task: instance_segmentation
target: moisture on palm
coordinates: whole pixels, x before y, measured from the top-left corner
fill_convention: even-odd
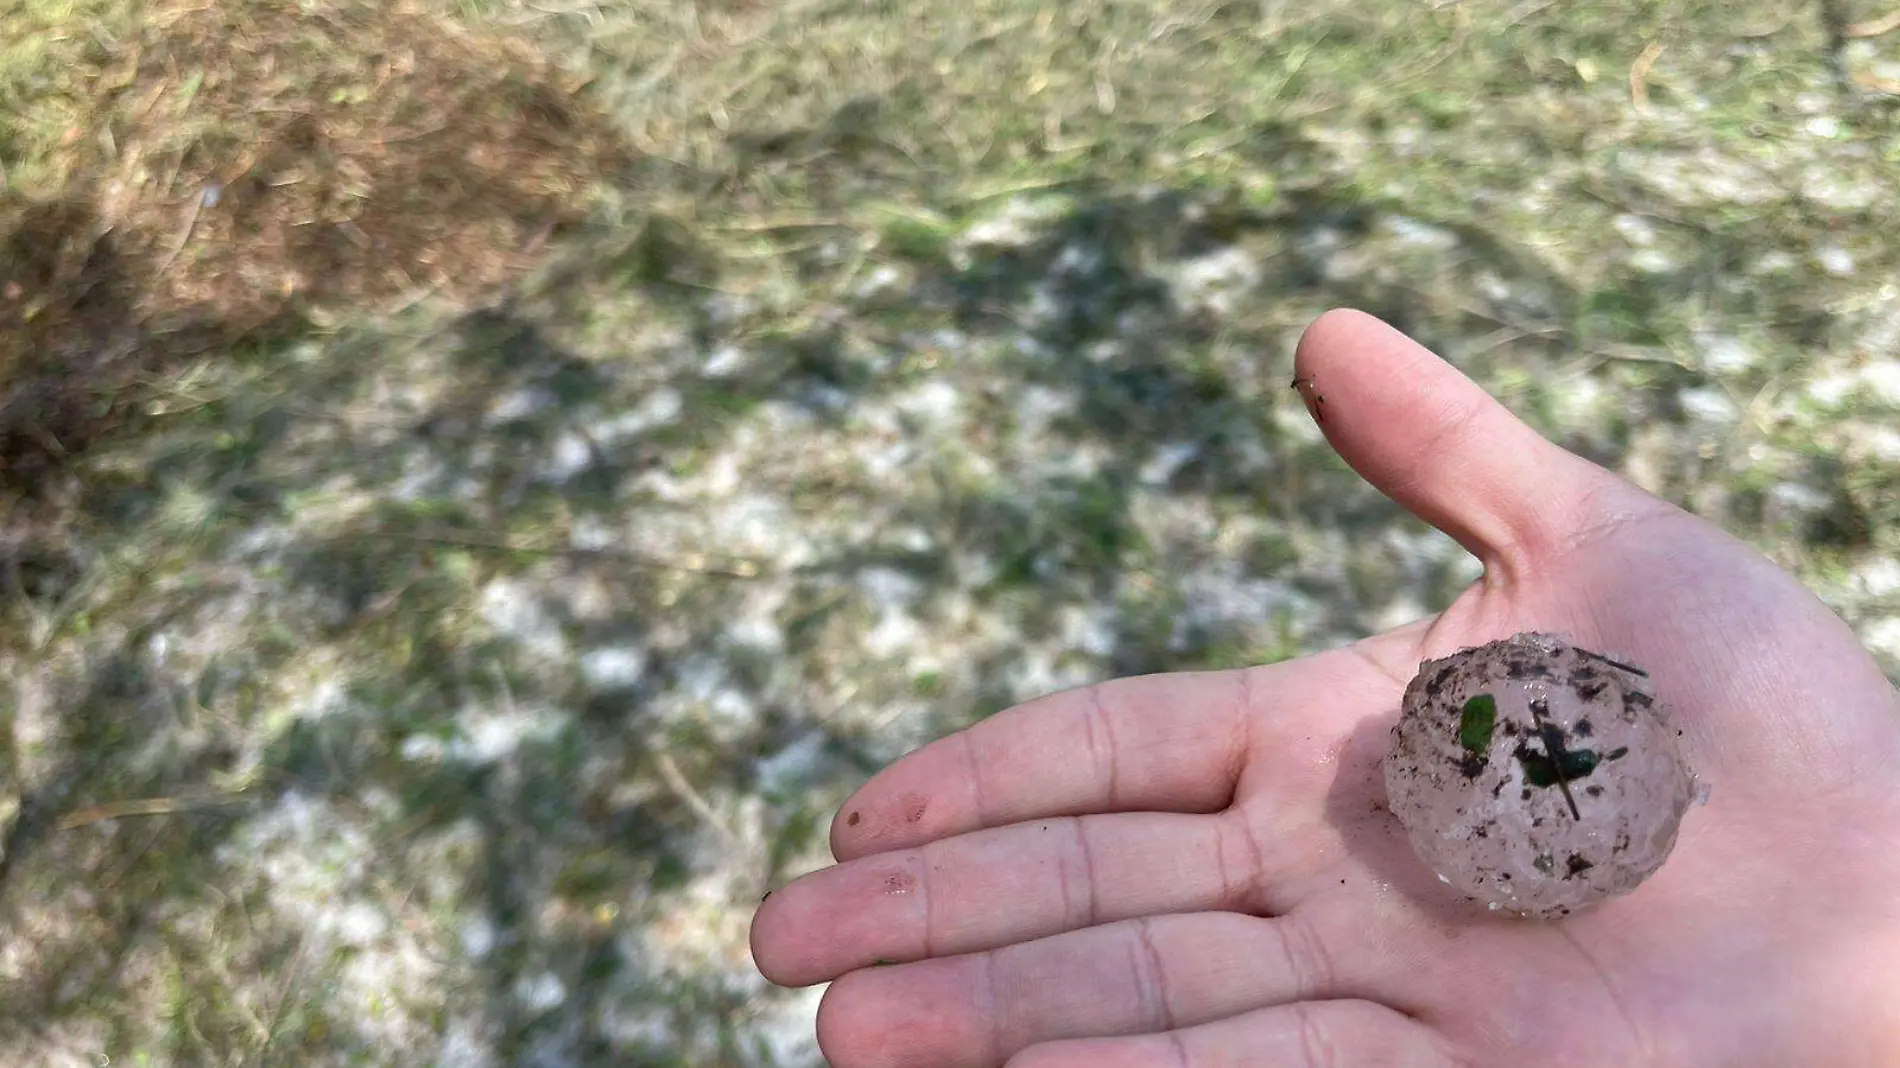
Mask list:
[[[1384,771],[1390,803],[1422,860],[1453,888],[1491,907],[1538,917],[1552,917],[1633,890],[1659,868],[1673,850],[1684,814],[1698,795],[1697,780],[1682,757],[1668,713],[1651,692],[1643,670],[1544,634],[1526,633],[1425,663],[1408,688]]]

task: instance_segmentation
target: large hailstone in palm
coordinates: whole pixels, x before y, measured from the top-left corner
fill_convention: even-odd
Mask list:
[[[1526,633],[1425,663],[1408,687],[1384,771],[1391,810],[1406,828],[1413,848],[1445,883],[1492,908],[1548,919],[1632,890],[1659,868],[1673,850],[1684,813],[1700,798],[1700,788],[1682,753],[1667,711],[1653,696],[1645,671],[1573,645],[1553,635]]]

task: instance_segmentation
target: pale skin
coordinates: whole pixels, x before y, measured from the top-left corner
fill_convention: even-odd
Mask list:
[[[1374,318],[1334,311],[1308,329],[1295,359],[1302,392],[1331,445],[1361,476],[1481,560],[1484,576],[1436,616],[1334,651],[1248,670],[1135,677],[1032,700],[911,753],[876,775],[842,806],[830,830],[836,865],[794,880],[762,903],[752,929],[753,958],[767,979],[795,987],[827,981],[817,1035],[833,1068],[1266,1068],[1584,1066],[1881,1066],[1900,1064],[1900,698],[1847,627],[1795,580],[1738,540],[1541,438],[1455,369]],[[1524,630],[1554,631],[1640,662],[1674,711],[1688,758],[1713,790],[1708,805],[1691,809],[1673,857],[1635,892],[1554,923],[1496,915],[1462,901],[1421,865],[1389,811],[1378,769],[1404,686],[1423,660]]]

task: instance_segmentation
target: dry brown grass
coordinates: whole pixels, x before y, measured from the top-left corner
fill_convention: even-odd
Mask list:
[[[152,4],[137,36],[111,43],[91,69],[72,71],[68,88],[83,104],[51,170],[66,175],[64,188],[38,197],[0,198],[0,485],[25,488],[135,409],[138,379],[184,358],[284,336],[336,314],[382,310],[429,296],[476,301],[536,263],[551,237],[583,219],[591,191],[629,166],[631,153],[576,79],[521,42],[475,31],[414,6],[347,1],[314,7],[278,0]]]

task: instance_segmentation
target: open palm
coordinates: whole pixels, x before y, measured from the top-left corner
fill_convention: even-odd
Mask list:
[[[1310,404],[1333,445],[1367,480],[1479,556],[1486,574],[1440,615],[1337,651],[1255,669],[1132,678],[1034,700],[911,754],[876,776],[840,810],[831,834],[838,865],[801,878],[767,899],[753,923],[753,956],[768,979],[793,986],[833,980],[819,1014],[819,1041],[835,1068],[1446,1065],[1874,1066],[1900,1062],[1900,702],[1851,633],[1797,582],[1735,539],[1541,439],[1455,370],[1376,320],[1340,311],[1310,328],[1296,360]],[[1554,923],[1501,916],[1463,902],[1417,860],[1385,802],[1379,767],[1404,687],[1422,660],[1525,630],[1551,631],[1644,665],[1684,731],[1685,753],[1714,793],[1689,814],[1673,858],[1636,892]]]

